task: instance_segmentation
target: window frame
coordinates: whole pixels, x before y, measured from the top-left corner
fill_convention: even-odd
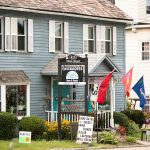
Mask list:
[[[146,0],[146,14],[150,14],[150,0]],[[148,3],[148,1],[149,1],[149,2]]]
[[[143,62],[150,61],[150,41],[143,41],[141,44],[141,59]],[[149,53],[148,58],[149,56],[149,59],[145,59],[144,57],[144,53]],[[147,47],[142,45],[145,44],[148,43],[148,50],[145,50],[146,48]],[[143,48],[144,48],[144,49],[143,50]]]
[[[60,21],[56,21],[55,24],[55,52],[57,53],[65,51],[64,50],[64,46],[63,48],[64,44],[63,45],[64,41],[64,23]],[[61,32],[61,36],[56,36],[56,24],[62,25],[61,26],[61,27],[60,30],[61,28],[60,34]],[[61,41],[60,45],[61,43],[60,47],[60,50],[56,50],[56,39],[60,39]]]
[[[27,35],[28,37],[27,31],[28,33],[28,22],[26,18],[17,18],[17,50],[19,53],[22,52],[27,52],[28,50],[28,42],[27,37],[28,39]],[[23,19],[24,23],[24,35],[19,34],[18,31],[18,21],[19,19]],[[18,44],[19,38],[20,37],[24,37],[25,39],[24,38],[24,43],[25,49],[23,50],[19,50]]]
[[[94,54],[96,51],[96,43],[95,45],[96,39],[96,26],[92,24],[88,24],[88,35],[87,39],[88,43],[88,53],[90,54]],[[93,39],[90,39],[89,36],[89,28],[92,27],[93,29]],[[90,52],[89,49],[89,41],[93,41],[93,52]]]
[[[6,99],[6,87],[9,86],[18,85],[16,86],[25,85],[26,87],[26,115],[25,116],[30,116],[30,83],[26,83],[22,84],[23,83],[19,84],[14,84],[16,83],[12,84],[14,83],[10,84],[2,84],[0,85],[1,87],[1,100],[2,98],[1,102],[1,106],[0,110],[4,112],[6,112],[6,106],[7,108],[6,103],[7,100]],[[25,117],[23,116],[17,116],[18,119],[22,119],[22,117]]]
[[[4,51],[4,18],[2,17],[0,17],[1,23],[1,31],[0,35],[3,36],[1,38],[1,42],[0,40],[2,47],[2,49],[1,47],[0,52],[3,51]]]
[[[105,53],[108,54],[112,55],[113,51],[113,27],[111,26],[105,26],[105,40],[104,38],[105,42]],[[110,37],[110,40],[107,40],[106,37],[106,32],[109,28],[110,32],[110,36],[109,34]],[[110,46],[109,53],[106,52],[106,43],[109,42],[110,44]]]

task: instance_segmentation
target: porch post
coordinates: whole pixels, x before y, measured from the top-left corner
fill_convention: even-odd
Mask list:
[[[30,84],[27,84],[27,116],[30,116]]]
[[[110,95],[111,95],[110,98],[110,110],[111,108],[110,113],[111,113],[110,120],[110,126],[114,128],[114,120],[113,116],[114,106],[114,101],[113,97],[114,99],[113,93],[114,95],[114,89],[115,87],[113,85],[113,79],[112,77],[111,82]]]
[[[1,85],[1,111],[6,112],[6,85]]]

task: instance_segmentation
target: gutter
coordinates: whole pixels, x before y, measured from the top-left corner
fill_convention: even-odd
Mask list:
[[[63,13],[58,12],[54,12],[46,11],[31,9],[23,8],[10,7],[0,6],[0,9],[9,10],[19,11],[26,12],[38,13],[43,14],[57,15],[64,16],[72,17],[81,18],[91,19],[100,20],[107,21],[118,22],[122,23],[131,24],[132,22],[132,20],[118,19],[113,19],[98,17],[90,16],[82,15],[74,14],[70,14],[62,12]]]

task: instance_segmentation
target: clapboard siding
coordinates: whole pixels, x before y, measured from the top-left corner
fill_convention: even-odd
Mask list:
[[[50,77],[44,76],[40,74],[42,70],[52,58],[54,58],[55,54],[49,53],[49,31],[48,33],[49,25],[49,20],[51,19],[56,20],[60,20],[69,22],[69,47],[70,53],[82,53],[83,49],[83,24],[88,23],[92,24],[92,23],[101,25],[106,23],[105,22],[97,21],[92,20],[76,19],[69,17],[68,18],[60,16],[55,17],[55,16],[27,13],[11,11],[0,11],[0,16],[4,15],[10,17],[10,16],[15,17],[20,17],[29,18],[33,19],[33,53],[29,53],[7,52],[0,52],[0,70],[24,70],[31,80],[31,91],[30,89],[31,97],[31,115],[37,115],[45,119],[47,116],[43,109],[43,105],[45,104],[44,98],[46,95],[46,88],[50,90]],[[119,24],[112,23],[117,26],[117,55],[110,57],[113,61],[120,69],[124,74],[125,67],[124,62],[125,64],[124,47],[124,24],[118,23]],[[116,87],[116,110],[123,109],[124,107],[124,90],[122,84],[118,84]],[[77,88],[77,97],[79,98],[84,97],[84,88],[80,87],[81,88]],[[110,25],[111,23],[106,22]]]

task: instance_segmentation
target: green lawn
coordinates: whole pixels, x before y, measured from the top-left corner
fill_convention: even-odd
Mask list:
[[[29,144],[19,144],[18,140],[14,140],[16,141],[0,141],[0,150],[8,150],[9,148],[10,142],[12,142],[12,144],[13,150],[48,150],[54,148],[82,148],[87,149],[88,145],[86,144],[76,144],[76,142],[74,141],[33,141]],[[103,146],[102,145],[95,143],[93,143],[93,146],[99,147]]]

